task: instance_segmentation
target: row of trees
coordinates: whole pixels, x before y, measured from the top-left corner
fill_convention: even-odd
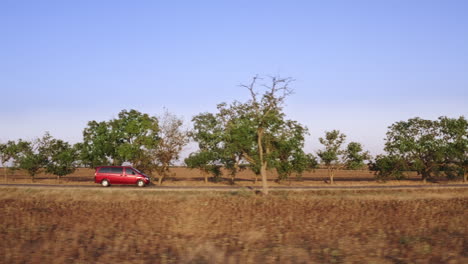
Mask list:
[[[166,111],[162,116],[152,116],[133,110],[120,112],[117,118],[102,122],[90,121],[83,132],[83,141],[74,145],[52,137],[47,133],[41,138],[31,142],[20,140],[0,144],[0,160],[1,164],[12,163],[13,167],[27,170],[32,178],[42,169],[59,177],[72,173],[77,166],[92,167],[103,165],[119,165],[127,163],[150,174],[156,171],[160,185],[170,174],[170,166],[179,159],[180,152],[190,139],[198,143],[199,150],[189,155],[184,161],[189,168],[198,169],[205,175],[205,182],[210,175],[216,180],[221,176],[223,167],[227,170],[233,183],[239,171],[249,169],[262,178],[263,193],[268,193],[267,178],[267,171],[276,171],[279,181],[287,179],[294,175],[300,176],[304,171],[314,169],[320,163],[327,168],[330,179],[330,183],[334,183],[334,175],[337,169],[359,169],[368,165],[380,179],[405,177],[405,171],[417,171],[422,177],[423,181],[442,173],[450,177],[463,177],[466,182],[468,124],[464,117],[455,118],[441,117],[435,121],[416,118],[398,122],[389,127],[385,148],[386,154],[380,155],[373,159],[360,143],[354,142],[344,145],[346,136],[338,130],[327,131],[319,140],[324,147],[315,154],[304,152],[304,142],[309,130],[297,121],[287,119],[283,109],[284,101],[293,92],[290,88],[291,78],[269,77],[265,79],[255,76],[248,85],[240,85],[250,94],[250,99],[245,102],[220,103],[217,107],[217,111],[213,113],[201,113],[192,118],[193,130],[186,130],[181,119]]]
[[[25,169],[33,178],[41,169],[45,169],[45,172],[57,175],[58,178],[71,173],[76,169],[74,164],[77,158],[77,149],[63,140],[55,139],[47,132],[43,137],[30,142],[21,140],[21,139],[16,142],[10,141],[4,144],[0,144],[0,161],[3,165],[5,181],[7,176],[7,170],[5,163],[12,161],[15,163],[12,169]]]
[[[183,128],[183,120],[167,111],[159,117],[141,113],[135,110],[124,110],[119,113],[118,118],[103,122],[90,121],[83,132],[83,141],[74,145],[52,137],[48,132],[41,138],[31,141],[20,140],[16,141],[9,141],[4,144],[0,144],[0,162],[4,169],[5,180],[7,176],[6,163],[12,163],[11,169],[22,169],[28,172],[32,180],[42,170],[47,173],[56,175],[58,180],[63,176],[73,173],[78,166],[92,168],[104,165],[121,165],[127,163],[150,174],[155,171],[159,174],[159,184],[168,176],[170,166],[177,160],[182,149],[189,142],[188,131]]]

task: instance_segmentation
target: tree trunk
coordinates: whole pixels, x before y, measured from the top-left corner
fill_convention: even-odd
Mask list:
[[[158,178],[158,186],[161,186],[166,177],[167,173],[165,172],[168,172],[168,167],[170,167],[166,164],[165,164],[162,166],[162,170],[159,172],[161,172]]]
[[[204,177],[204,182],[207,183],[208,183],[208,173],[207,172],[202,170],[202,174]]]
[[[468,174],[465,170],[463,173],[463,182],[467,182],[468,180]]]
[[[158,178],[158,186],[161,186],[164,178],[164,173],[162,176],[161,174]]]
[[[262,185],[262,190],[263,194],[267,195],[268,193],[267,176],[267,163],[268,162],[264,161],[261,167]]]
[[[235,175],[237,174],[239,166],[237,161],[236,163],[235,161],[233,172],[231,174],[231,184],[235,184]]]
[[[264,195],[267,195],[268,193],[267,174],[266,170],[267,166],[267,162],[264,160],[263,145],[263,128],[259,128],[257,131],[257,141],[259,153],[259,160],[261,165],[260,172],[262,180],[262,191]]]
[[[332,167],[330,166],[328,166],[328,174],[330,182],[330,184],[334,184],[334,172]]]
[[[422,173],[422,178],[423,184],[426,184],[427,182],[427,174],[424,170]]]
[[[4,173],[4,179],[6,183],[7,181],[7,169],[4,165],[3,167]]]

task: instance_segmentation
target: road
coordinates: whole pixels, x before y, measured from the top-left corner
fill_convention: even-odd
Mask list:
[[[261,190],[261,186],[181,186],[157,186],[153,185],[142,188],[139,188],[131,185],[125,186],[113,186],[105,188],[97,184],[95,185],[63,185],[41,184],[0,184],[0,187],[17,187],[40,188],[81,188],[98,189],[126,190],[133,189],[159,191],[236,191],[248,189],[249,190]],[[318,190],[337,190],[335,189],[344,190],[375,189],[420,189],[443,188],[468,188],[468,184],[443,184],[439,185],[377,185],[355,186],[275,186],[269,187],[269,191],[295,191]]]

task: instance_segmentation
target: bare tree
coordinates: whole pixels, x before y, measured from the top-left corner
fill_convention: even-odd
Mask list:
[[[185,145],[187,145],[189,141],[188,132],[183,127],[183,120],[170,113],[166,109],[162,116],[159,117],[159,142],[154,151],[154,156],[157,166],[156,170],[159,176],[158,183],[160,186],[170,173],[170,166],[179,159],[180,153]]]

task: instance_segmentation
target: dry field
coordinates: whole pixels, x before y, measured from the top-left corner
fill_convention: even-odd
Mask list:
[[[193,170],[181,167],[176,167],[171,169],[173,176],[163,183],[167,186],[208,186],[231,185],[230,179],[225,171],[223,178],[218,182],[214,182],[204,183],[202,174],[196,169]],[[305,172],[300,180],[294,176],[289,180],[279,183],[275,183],[276,175],[271,172],[269,176],[270,186],[312,186],[329,185],[324,181],[328,180],[326,169],[316,169],[315,171]],[[375,185],[377,182],[372,172],[367,170],[340,170],[336,172],[335,179],[337,185]],[[94,169],[79,168],[75,173],[62,178],[60,184],[80,184],[78,185],[94,184]],[[31,183],[30,177],[23,171],[17,171],[13,174],[9,173],[7,177],[7,181],[4,180],[3,172],[0,168],[0,183]],[[245,170],[240,172],[235,181],[235,185],[240,186],[253,186],[254,179],[254,175],[250,170]],[[403,181],[388,181],[384,183],[380,182],[378,184],[396,185],[421,184],[420,177],[413,173],[409,173],[409,177]],[[42,173],[36,176],[35,183],[53,184],[57,183],[55,176]],[[437,183],[442,183],[447,182],[444,178],[440,178]],[[259,178],[258,186],[261,186]],[[456,183],[455,180],[450,183]]]
[[[160,192],[119,188],[111,189],[97,189],[27,188],[1,187],[0,192],[0,263],[7,263],[468,263],[468,193],[465,189],[387,190],[276,192],[268,196],[256,195],[246,190],[236,192],[210,193],[193,192],[189,193]]]

